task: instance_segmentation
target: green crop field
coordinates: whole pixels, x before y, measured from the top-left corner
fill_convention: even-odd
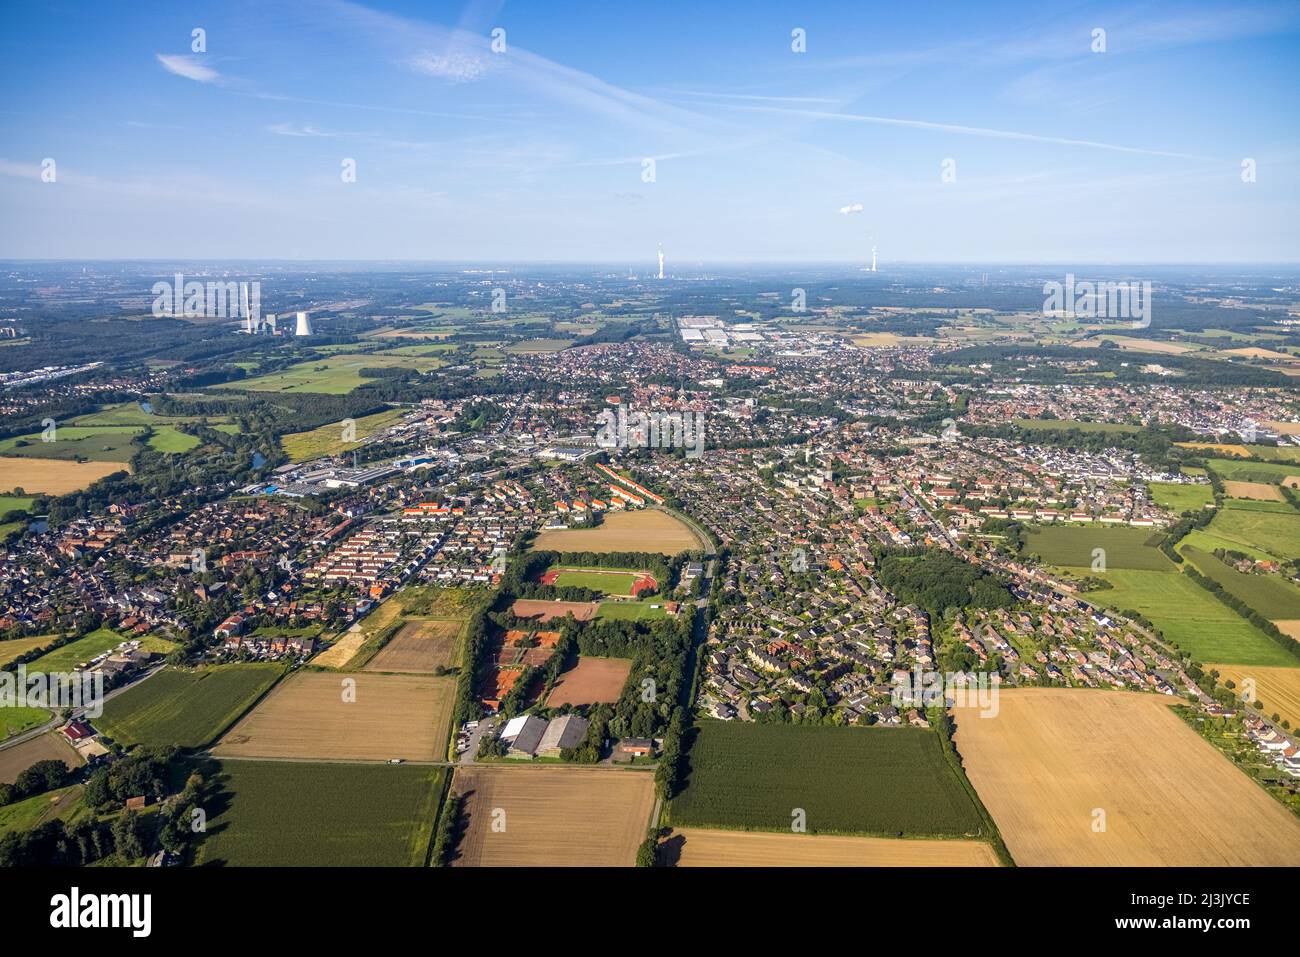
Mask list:
[[[1276,558],[1287,559],[1300,557],[1300,511],[1270,511],[1251,508],[1238,508],[1236,502],[1220,510],[1206,530],[1218,538],[1235,545],[1225,547],[1246,546],[1238,549],[1247,552],[1251,549],[1263,549]]]
[[[554,584],[561,587],[581,587],[603,592],[610,595],[630,595],[639,573],[626,571],[589,571],[561,570]]]
[[[284,672],[279,664],[232,664],[193,671],[165,670],[105,703],[103,716],[95,724],[104,734],[123,744],[172,745],[188,748],[199,748],[213,741],[251,706]]]
[[[1088,569],[1092,567],[1094,549],[1104,549],[1105,567],[1111,569],[1175,570],[1175,564],[1156,547],[1164,533],[1151,529],[1120,526],[1095,525],[1053,525],[1032,528],[1025,537],[1025,553],[1038,555],[1045,564]]]
[[[199,851],[197,864],[206,865],[303,867],[324,866],[423,866],[440,800],[445,768],[403,765],[224,760],[215,764],[221,789],[216,802],[220,811],[208,820],[207,835]]]
[[[904,836],[989,836],[976,805],[943,754],[938,732],[914,728],[864,728],[701,721],[687,756],[688,774],[686,789],[671,801],[671,819],[674,826],[706,826],[759,830],[790,831],[793,808],[804,808],[808,832]]]
[[[102,628],[54,650],[28,664],[28,672],[65,672],[74,670],[77,666],[104,652],[112,649],[124,640],[124,636],[106,628]],[[175,649],[175,643],[153,636],[147,636],[142,641],[141,650],[159,652],[165,654]]]
[[[1206,505],[1214,503],[1211,487],[1207,484],[1187,484],[1154,482],[1149,484],[1149,491],[1155,504],[1179,514],[1185,511],[1200,512]]]
[[[1085,597],[1092,603],[1120,611],[1136,610],[1156,625],[1168,640],[1175,642],[1200,662],[1292,666],[1297,662],[1269,638],[1181,572],[1112,569],[1100,576],[1112,584],[1113,588],[1087,593]]]
[[[1208,464],[1213,471],[1225,480],[1269,483],[1277,484],[1288,476],[1297,474],[1297,466],[1280,465],[1249,460],[1209,459]]]
[[[93,428],[65,426],[55,428],[54,441],[44,442],[41,432],[0,440],[0,455],[19,457],[55,459],[69,459],[81,458],[94,461],[128,462],[139,448],[133,444],[134,437],[144,432],[142,428],[129,426]]]
[[[1227,592],[1243,601],[1265,618],[1287,620],[1300,619],[1300,588],[1280,576],[1244,573],[1221,561],[1213,555],[1191,546],[1184,546],[1180,550],[1199,572],[1222,586]]]

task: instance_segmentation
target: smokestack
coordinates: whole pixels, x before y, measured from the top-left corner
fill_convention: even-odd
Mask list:
[[[877,271],[877,248],[873,243],[872,250],[872,259],[871,270],[873,273]]]
[[[658,251],[658,280],[664,280],[664,255],[662,247],[660,243]]]
[[[300,311],[296,313],[296,319],[295,336],[308,336],[312,335],[312,327],[306,312]]]

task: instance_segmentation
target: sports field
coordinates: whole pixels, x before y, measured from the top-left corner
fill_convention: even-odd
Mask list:
[[[676,829],[661,843],[659,854],[668,863],[682,867],[907,867],[998,866],[999,862],[990,844],[980,841],[914,839],[910,840],[867,837],[686,828]]]
[[[979,811],[943,754],[937,731],[913,728],[868,728],[725,722],[701,719],[687,756],[689,771],[685,790],[670,802],[673,826],[790,831],[795,808],[805,811],[807,832],[857,834],[893,837],[944,836],[987,836]]]
[[[648,509],[606,513],[601,524],[591,529],[572,529],[542,532],[530,547],[535,550],[605,553],[610,552],[656,552],[670,556],[686,551],[702,549],[704,545],[690,528],[667,511]]]
[[[0,456],[0,490],[8,491],[21,488],[28,492],[42,492],[54,495],[60,495],[86,488],[98,480],[116,472],[129,472],[131,468],[124,462],[95,461],[79,462],[50,457],[41,458]]]
[[[104,734],[121,744],[172,745],[188,748],[199,748],[213,741],[246,711],[284,672],[283,665],[266,663],[224,665],[184,671],[169,668],[139,683],[106,703],[103,715],[94,725]]]
[[[1106,569],[1174,570],[1177,566],[1156,547],[1163,536],[1161,532],[1143,528],[1091,525],[1051,525],[1031,528],[1025,536],[1025,552],[1039,556],[1045,564],[1089,569],[1093,566],[1095,549],[1103,550]]]
[[[452,790],[466,798],[462,818],[462,836],[452,857],[453,866],[609,867],[634,865],[638,846],[646,837],[654,801],[653,774],[624,770],[548,766],[516,767],[460,766],[455,771]]]
[[[1251,701],[1259,701],[1265,714],[1270,715],[1275,713],[1290,721],[1293,729],[1300,727],[1300,667],[1293,668],[1248,666],[1217,663],[1205,666],[1220,673],[1220,684],[1229,679],[1235,683],[1234,694],[1239,698],[1248,691],[1252,693]]]
[[[1021,866],[1292,866],[1300,859],[1300,822],[1169,709],[1171,699],[1151,694],[1083,689],[1002,689],[996,717],[981,718],[976,708],[956,708],[956,743],[969,777],[995,821],[1014,860]]]
[[[365,664],[363,671],[423,674],[453,665],[459,661],[459,638],[463,625],[461,620],[412,620],[404,624],[399,632]]]
[[[621,595],[630,596],[634,594],[639,582],[649,577],[640,572],[620,570],[556,568],[552,567],[542,577],[540,583],[565,587],[579,587],[601,592],[608,595]]]
[[[1090,602],[1119,611],[1136,610],[1153,622],[1167,638],[1192,654],[1197,661],[1229,661],[1238,663],[1286,666],[1295,661],[1267,636],[1182,573],[1115,569],[1102,575],[1114,587],[1084,595]]]
[[[282,682],[255,709],[226,734],[212,752],[220,757],[257,757],[352,761],[383,761],[396,758],[417,761],[441,760],[445,753],[456,688],[455,679],[393,674],[307,672],[301,672]]]
[[[567,704],[579,705],[618,702],[632,665],[631,659],[593,657],[583,655],[575,667],[561,675],[547,699],[546,706],[552,708]]]
[[[365,867],[424,866],[446,771],[439,767],[269,761],[221,760],[215,768],[220,789],[196,863],[202,865],[302,867]]]
[[[1151,482],[1148,487],[1152,500],[1156,504],[1177,514],[1187,511],[1200,512],[1205,506],[1213,503],[1212,488],[1207,484],[1188,484]]]

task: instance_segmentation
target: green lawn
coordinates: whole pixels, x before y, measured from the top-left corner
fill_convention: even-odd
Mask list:
[[[1152,499],[1156,504],[1177,514],[1187,511],[1199,512],[1207,505],[1213,503],[1212,488],[1207,484],[1188,484],[1151,482],[1148,487]]]
[[[652,602],[647,601],[625,602],[604,602],[600,604],[597,614],[597,618],[616,620],[631,620],[654,619],[666,617],[667,613],[662,606],[662,600]],[[651,604],[659,604],[659,608],[652,608]]]
[[[46,709],[30,707],[7,707],[0,707],[0,740],[43,725],[51,719],[52,713]]]
[[[221,790],[216,800],[218,813],[209,818],[207,834],[199,851],[199,865],[307,867],[337,866],[367,867],[420,866],[424,864],[442,792],[444,768],[404,765],[222,760],[215,763]]]
[[[1141,570],[1112,569],[1101,576],[1115,587],[1085,594],[1090,602],[1120,611],[1135,610],[1154,623],[1167,638],[1192,654],[1197,661],[1236,664],[1294,666],[1297,662],[1269,638],[1181,572],[1160,572]]]
[[[1094,551],[1101,548],[1104,552],[1105,567],[1109,569],[1143,569],[1152,571],[1173,570],[1176,565],[1156,547],[1165,533],[1154,529],[1123,526],[1105,526],[1096,524],[1072,525],[1039,526],[1026,530],[1024,551],[1028,554],[1037,555],[1043,563],[1056,566],[1089,569],[1093,566]]]
[[[285,669],[280,664],[259,663],[223,665],[192,671],[166,670],[142,682],[105,704],[104,714],[95,725],[106,735],[122,744],[171,745],[188,748],[199,748],[215,740],[278,680]]]
[[[94,657],[113,648],[124,640],[123,636],[107,628],[102,628],[52,651],[27,665],[29,672],[68,672]],[[142,641],[141,649],[165,654],[177,647],[174,643],[155,636],[147,636]]]
[[[623,571],[586,571],[566,570],[560,572],[555,582],[556,587],[581,587],[603,592],[610,595],[631,595],[633,586],[637,579],[639,573]]]
[[[805,810],[808,832],[905,836],[990,837],[978,809],[944,755],[937,731],[912,728],[866,728],[723,722],[701,719],[687,756],[688,774],[686,789],[671,801],[671,821],[674,826],[704,826],[789,832],[795,807]]]

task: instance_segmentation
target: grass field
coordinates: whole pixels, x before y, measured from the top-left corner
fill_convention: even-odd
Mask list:
[[[442,360],[431,357],[388,356],[382,353],[369,354],[341,354],[295,364],[279,372],[227,384],[228,388],[253,391],[276,392],[302,392],[322,394],[347,394],[370,380],[360,375],[360,370],[367,368],[403,368],[426,372],[439,368],[445,364]]]
[[[562,674],[547,699],[546,706],[553,708],[567,703],[577,705],[618,702],[632,665],[631,659],[593,657],[583,655],[575,667]]]
[[[28,512],[35,499],[31,496],[0,495],[0,521],[12,514]]]
[[[413,620],[407,622],[396,635],[367,662],[362,670],[367,671],[422,674],[434,672],[438,667],[447,668],[460,661],[459,639],[463,626],[462,620]]]
[[[188,748],[199,748],[215,740],[257,700],[283,674],[284,668],[277,664],[233,664],[192,671],[164,670],[107,702],[102,716],[96,723],[97,729],[122,744],[171,745]]]
[[[34,458],[0,456],[0,490],[8,491],[21,488],[28,492],[42,492],[54,495],[61,495],[87,488],[96,481],[116,472],[131,470],[125,463],[100,461],[77,462],[53,457]]]
[[[545,354],[559,352],[571,345],[574,340],[568,339],[539,338],[515,342],[505,347],[503,351],[510,354]]]
[[[660,845],[660,855],[671,865],[683,867],[901,867],[998,866],[998,861],[991,845],[982,841],[913,839],[909,840],[868,837],[687,828],[674,830]]]
[[[403,607],[395,597],[390,597],[359,622],[355,623],[329,647],[319,653],[310,662],[316,666],[340,669],[346,668],[367,641],[384,630],[400,616]]]
[[[342,422],[331,423],[306,432],[291,433],[281,437],[282,446],[292,462],[300,462],[328,455],[333,455],[356,448],[361,440],[401,421],[403,413],[401,409],[394,409],[355,419],[355,434],[358,441],[346,442],[342,439],[343,427]]]
[[[78,457],[92,461],[126,463],[139,448],[133,442],[134,437],[143,433],[144,428],[124,426],[88,428],[63,425],[55,430],[55,441],[43,441],[41,432],[0,440],[0,455],[38,459],[72,460]]]
[[[23,707],[6,706],[0,708],[0,740],[16,735],[40,726],[49,721],[53,716],[52,712],[44,708],[23,706]]]
[[[979,811],[942,753],[939,735],[934,731],[912,728],[856,728],[702,721],[687,756],[689,770],[686,789],[671,801],[672,825],[790,831],[794,808],[805,810],[807,832],[861,834],[894,837],[939,836],[987,836]]]
[[[171,415],[163,416],[156,413],[143,411],[138,402],[129,401],[112,405],[107,405],[95,412],[80,416],[72,420],[69,424],[75,426],[95,427],[114,426],[140,426],[189,423],[198,422],[205,419],[210,424],[226,423],[230,420],[227,416]]]
[[[1209,459],[1207,465],[1225,481],[1262,482],[1275,484],[1279,483],[1288,476],[1297,474],[1297,466],[1273,464],[1253,461],[1240,461],[1228,459]]]
[[[42,823],[56,819],[71,820],[86,810],[82,800],[82,786],[78,784],[55,791],[37,795],[0,808],[0,838],[11,832],[28,831]]]
[[[1002,690],[996,717],[982,718],[976,708],[956,708],[956,741],[968,775],[992,815],[1013,858],[1020,866],[1290,866],[1300,859],[1300,821],[1170,711],[1170,699],[1157,695],[1099,690],[1034,688]]]
[[[28,665],[28,672],[68,672],[104,652],[112,649],[125,640],[123,636],[107,628],[101,628],[42,656]],[[155,636],[147,636],[141,640],[141,650],[165,654],[175,649],[175,643]]]
[[[0,641],[0,667],[8,664],[24,654],[44,646],[55,640],[57,636],[50,634]]]
[[[256,757],[351,761],[385,761],[393,758],[417,761],[440,760],[444,757],[457,686],[454,679],[410,675],[354,673],[300,672],[276,687],[256,708],[225,735],[213,751],[220,757]]]
[[[1199,572],[1219,584],[1229,593],[1247,603],[1252,608],[1268,619],[1291,619],[1300,618],[1300,588],[1280,576],[1272,575],[1248,574],[1239,571],[1210,554],[1191,546],[1184,546],[1180,550],[1184,557],[1194,565]]]
[[[601,524],[593,529],[574,529],[542,532],[533,543],[532,550],[546,550],[602,553],[627,551],[654,552],[672,556],[684,551],[703,549],[703,545],[689,527],[667,512],[655,509],[606,513]]]
[[[453,791],[465,797],[462,834],[452,860],[453,866],[572,866],[605,867],[634,865],[638,845],[645,839],[654,802],[654,782],[651,774],[627,770],[545,766],[513,768],[461,766],[454,772]],[[493,830],[494,813],[505,829]]]
[[[596,618],[618,620],[638,620],[662,618],[667,616],[667,612],[662,606],[663,598],[655,601],[649,601],[645,600],[632,602],[621,601],[600,603]]]
[[[171,425],[156,425],[153,429],[148,441],[150,448],[162,453],[183,453],[198,447],[201,443],[200,439],[187,433],[183,432]]]
[[[1214,503],[1211,487],[1207,484],[1188,484],[1151,482],[1148,487],[1152,500],[1156,504],[1177,514],[1187,511],[1200,512],[1206,505]]]
[[[1156,547],[1163,534],[1152,529],[1079,525],[1054,525],[1029,529],[1025,537],[1025,552],[1039,556],[1044,563],[1056,566],[1090,568],[1093,562],[1093,551],[1099,548],[1104,550],[1105,569],[1175,570],[1176,565]]]
[[[1259,701],[1264,712],[1269,715],[1276,713],[1290,721],[1293,729],[1300,727],[1300,667],[1289,668],[1248,666],[1217,663],[1205,666],[1220,673],[1220,683],[1230,679],[1235,685],[1234,694],[1239,698],[1247,692],[1251,693],[1250,701]]]
[[[302,867],[345,866],[424,866],[446,769],[429,767],[223,760],[217,763],[220,790],[197,861],[200,865]]]
[[[79,767],[82,762],[80,755],[60,736],[54,733],[40,735],[22,743],[0,751],[0,783],[13,783],[19,774],[34,764],[44,760],[62,760],[69,769]]]
[[[1229,661],[1238,663],[1285,666],[1294,662],[1279,646],[1200,586],[1180,572],[1155,572],[1140,570],[1111,570],[1101,576],[1115,587],[1085,594],[1090,602],[1121,611],[1135,609],[1153,622],[1167,638],[1192,654],[1197,661]]]

